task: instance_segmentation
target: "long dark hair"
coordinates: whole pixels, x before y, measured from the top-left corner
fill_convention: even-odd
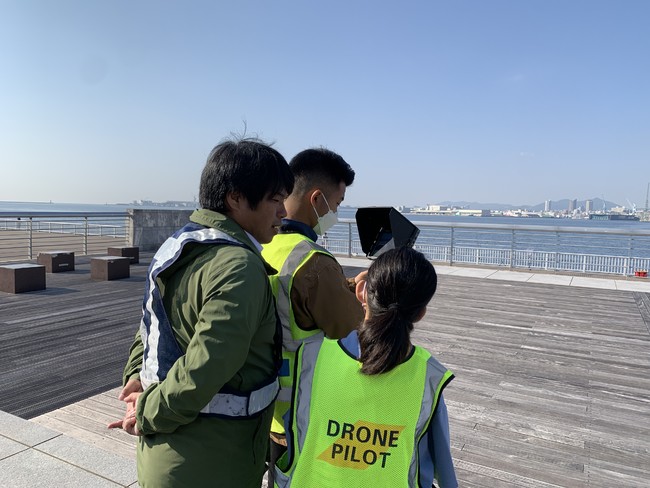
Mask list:
[[[388,251],[378,257],[369,268],[366,286],[367,298],[367,306],[371,315],[360,327],[358,335],[361,352],[360,360],[362,364],[361,372],[370,375],[385,373],[393,369],[407,358],[410,348],[410,334],[413,329],[413,323],[434,295],[437,284],[437,276],[433,266],[422,253],[405,247]]]

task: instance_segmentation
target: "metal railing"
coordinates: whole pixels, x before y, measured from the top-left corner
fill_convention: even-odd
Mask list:
[[[638,270],[650,271],[650,230],[635,230],[558,226],[453,223],[413,221],[421,231],[414,247],[422,252],[432,261],[453,264],[505,267],[505,268],[603,274],[634,275]],[[353,256],[363,255],[354,219],[343,219],[323,237],[323,245],[334,254]]]
[[[0,212],[0,263],[5,262],[35,259],[39,252],[57,250],[71,251],[81,255],[106,254],[107,247],[127,245],[128,214],[116,212],[75,213],[71,212],[17,213]]]
[[[633,275],[639,270],[650,271],[650,230],[631,230],[584,227],[425,222],[414,221],[421,231],[415,246],[434,262],[507,268],[602,274]],[[67,250],[83,255],[106,253],[106,248],[111,246],[130,245],[128,233],[130,215],[126,213],[93,212],[89,213],[0,213],[0,263],[4,262],[35,259],[40,251]],[[343,219],[322,238],[322,244],[334,254],[352,256],[364,256],[354,219]]]

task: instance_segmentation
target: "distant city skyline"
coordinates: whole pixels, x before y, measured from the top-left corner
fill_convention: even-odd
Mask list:
[[[79,0],[0,1],[0,41],[4,47],[0,80],[0,200],[92,203],[179,200],[192,201],[198,194],[198,180],[208,152],[225,136],[245,130],[270,142],[288,159],[304,148],[323,145],[343,155],[358,175],[344,202],[354,206],[383,205],[421,205],[449,200],[502,201],[525,207],[547,200],[601,198],[627,206],[627,200],[642,208],[650,175],[650,65],[648,61],[650,2],[643,0],[558,0],[518,2],[510,0],[414,1],[406,4],[379,0],[375,2],[230,2],[153,0],[97,2]]]
[[[484,202],[460,200],[429,201],[413,205],[397,204],[390,206],[403,207],[413,207],[431,205],[453,205],[467,207],[478,204],[478,208],[487,208],[491,205],[497,208],[503,207],[524,208],[542,207],[545,211],[552,210],[564,210],[570,207],[572,201],[576,202],[572,209],[591,203],[592,210],[601,210],[603,200],[597,197],[585,199],[573,199],[563,198],[555,200],[546,200],[542,202],[525,204],[520,205],[507,202]],[[198,205],[198,199],[188,200],[154,200],[138,198],[128,201],[89,202],[26,200],[0,200],[0,203],[7,203],[16,204],[23,203],[46,204],[95,204],[102,205],[106,204],[111,205],[172,205],[177,204],[186,206],[193,204]],[[605,201],[607,207],[622,206],[628,208],[628,205],[606,200]],[[365,205],[356,205],[346,201],[341,205],[344,207],[359,207]],[[645,204],[639,205],[637,203],[636,208],[643,211]],[[599,207],[594,207],[595,202],[599,203]]]

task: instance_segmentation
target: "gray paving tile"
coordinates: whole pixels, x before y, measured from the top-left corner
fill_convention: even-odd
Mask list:
[[[24,444],[28,446],[32,446],[61,435],[60,433],[51,430],[13,415],[0,411],[0,425],[2,425],[2,435],[17,442]]]
[[[4,436],[0,435],[0,460],[4,459],[28,448],[28,447]]]
[[[455,276],[469,277],[478,278],[486,278],[494,274],[497,270],[492,269],[468,268],[460,267],[455,269],[455,271],[449,271],[448,275],[449,274]]]
[[[573,278],[571,285],[576,286],[592,288],[605,289],[616,290],[616,285],[615,280],[611,279],[594,278],[580,277],[578,276]]]
[[[120,485],[88,472],[80,468],[59,460],[34,449],[29,449],[5,459],[0,462],[0,485],[4,488],[50,488],[54,487],[61,488],[75,487],[114,488]]]
[[[529,283],[552,284],[569,286],[571,284],[573,277],[565,275],[541,274],[534,274],[528,281]]]
[[[437,274],[442,275],[453,274],[458,269],[453,267],[434,263],[434,266]]]
[[[486,278],[492,279],[508,281],[527,282],[534,274],[529,272],[513,271],[499,270]]]
[[[338,261],[341,266],[345,266],[367,268],[372,264],[372,260],[365,257],[350,258],[344,257],[336,256],[336,260]]]
[[[128,459],[106,451],[66,436],[60,436],[37,446],[36,449],[64,461],[114,481],[122,485],[128,485],[137,481],[137,473],[136,462],[132,459]]]
[[[615,280],[616,288],[619,290],[632,291],[636,291],[641,292],[650,293],[650,282],[639,282],[633,281]]]

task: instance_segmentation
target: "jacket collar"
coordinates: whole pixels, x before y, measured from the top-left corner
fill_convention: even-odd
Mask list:
[[[261,253],[249,237],[247,232],[236,222],[232,219],[224,214],[215,211],[204,209],[196,209],[190,216],[190,221],[194,222],[198,224],[217,229],[228,234],[242,243],[252,252],[257,255],[264,264],[268,275],[277,274],[277,270],[270,266],[262,257]]]
[[[318,237],[315,231],[310,227],[306,224],[302,222],[286,218],[282,220],[282,225],[280,229],[280,233],[298,233],[310,239],[314,242],[316,242]]]

